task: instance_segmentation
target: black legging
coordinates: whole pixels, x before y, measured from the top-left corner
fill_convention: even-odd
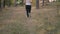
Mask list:
[[[29,13],[31,13],[31,5],[26,5],[26,11],[27,17],[29,17]]]

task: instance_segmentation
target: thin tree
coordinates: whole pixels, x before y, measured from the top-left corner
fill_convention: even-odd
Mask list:
[[[0,9],[1,7],[1,0],[0,1]]]
[[[3,2],[3,6],[5,9],[5,0]]]
[[[11,0],[7,0],[8,6],[9,8],[11,5]]]
[[[16,4],[17,0],[14,1],[14,6],[17,6],[17,2]]]
[[[3,8],[4,0],[1,0],[1,11],[4,7]]]
[[[44,6],[44,0],[43,1],[42,6]]]
[[[23,1],[25,0],[22,0],[22,6],[24,4]]]
[[[0,12],[1,10],[1,0],[0,1]]]
[[[39,0],[36,0],[36,9],[39,9]]]

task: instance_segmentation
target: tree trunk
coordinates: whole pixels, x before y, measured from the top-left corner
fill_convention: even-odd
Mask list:
[[[39,9],[39,0],[36,0],[36,9]]]
[[[0,12],[1,10],[1,0],[0,1]]]
[[[1,7],[1,0],[0,1],[0,9]]]
[[[1,0],[1,10],[3,8],[4,0]]]
[[[0,0],[0,12],[3,8],[3,6],[4,2],[3,4],[4,0]]]
[[[17,6],[17,3],[16,5],[17,0],[14,1],[14,6]]]
[[[8,6],[9,8],[11,5],[11,1],[9,0],[7,0]]]
[[[22,5],[22,7],[24,3],[23,2],[25,0],[22,0]]]
[[[44,7],[44,0],[43,1],[42,7],[43,5]]]
[[[5,9],[5,0],[3,2],[3,6]]]

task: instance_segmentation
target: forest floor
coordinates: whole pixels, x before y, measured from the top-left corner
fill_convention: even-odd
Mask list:
[[[43,28],[47,28],[46,27],[46,25],[48,26],[49,23],[52,23],[53,25],[54,26],[57,22],[58,21],[56,15],[57,17],[57,12],[56,7],[44,7],[39,9],[35,9],[34,6],[31,11],[31,17],[29,18],[26,17],[26,12],[24,7],[8,7],[10,8],[6,8],[1,12],[0,13],[0,34],[46,34],[47,31]],[[47,29],[49,29],[48,27]],[[43,27],[43,26],[44,26],[45,27]],[[47,23],[47,24],[46,24],[46,23]]]

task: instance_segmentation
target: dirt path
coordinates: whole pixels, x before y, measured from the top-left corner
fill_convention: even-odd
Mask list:
[[[26,15],[25,9],[22,7],[15,7],[13,8],[12,6],[10,9],[9,7],[7,11],[3,11],[0,15],[1,16],[0,19],[1,20],[0,23],[1,24],[0,27],[0,34],[40,34],[40,33],[44,34],[44,31],[39,29],[40,27],[44,25],[46,19],[49,18],[49,21],[52,22],[56,22],[55,16],[57,15],[56,10],[52,8],[49,8],[37,9],[32,8],[31,18],[27,18]]]

